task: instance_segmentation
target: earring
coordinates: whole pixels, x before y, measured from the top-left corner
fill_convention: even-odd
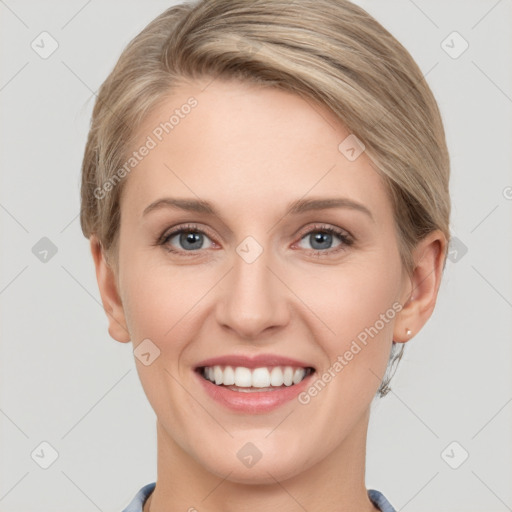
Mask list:
[[[413,333],[412,332],[411,330],[407,328],[406,331],[406,335],[409,336]]]

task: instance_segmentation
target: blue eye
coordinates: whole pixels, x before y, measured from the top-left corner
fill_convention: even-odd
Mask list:
[[[301,242],[304,240],[308,240],[312,247],[313,254],[317,256],[327,256],[331,254],[345,249],[354,242],[346,232],[330,226],[315,226],[314,229],[310,230],[301,238]],[[332,244],[336,237],[339,241],[338,243],[333,249]]]
[[[333,242],[334,235],[325,230],[323,231],[318,231],[312,232],[304,237],[302,240],[308,240],[312,244],[312,248],[315,250],[330,249]],[[314,247],[317,243],[320,247]]]
[[[187,252],[195,252],[201,249],[210,248],[208,247],[203,247],[205,237],[208,238],[205,232],[193,226],[183,226],[165,235],[161,242],[161,244],[166,246],[171,244],[171,241],[176,238],[179,249],[167,248],[171,252],[180,252],[180,250]]]
[[[195,225],[189,224],[190,225],[179,226],[169,233],[165,233],[155,244],[165,246],[167,251],[186,257],[194,256],[198,256],[201,250],[212,248],[213,244],[212,239],[207,233]],[[313,248],[306,251],[316,256],[328,256],[343,250],[353,244],[353,239],[346,231],[330,226],[320,225],[316,225],[301,235],[299,243],[307,239]],[[339,242],[332,248],[333,241],[337,238]],[[210,245],[204,246],[205,241],[209,242]]]

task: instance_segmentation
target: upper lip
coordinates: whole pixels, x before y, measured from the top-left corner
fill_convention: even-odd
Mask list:
[[[287,366],[307,368],[314,368],[311,364],[289,357],[272,354],[261,354],[249,356],[245,355],[238,355],[232,354],[205,359],[197,364],[196,368],[217,366],[226,366],[254,368],[273,366]]]

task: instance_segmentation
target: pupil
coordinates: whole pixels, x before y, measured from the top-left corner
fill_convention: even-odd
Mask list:
[[[186,244],[190,243],[190,244],[194,245],[195,242],[196,246],[195,246],[190,249],[196,249],[200,248],[201,244],[201,235],[196,233],[188,232],[190,233],[186,233],[182,234],[180,242],[182,242],[187,249]]]
[[[328,233],[318,233],[312,238],[314,238],[314,243],[313,243],[312,244],[313,248],[318,249],[323,249],[328,248],[330,242],[332,237],[332,235]],[[322,243],[323,240],[324,244],[325,245],[318,248],[319,247],[314,247],[314,244],[315,243]],[[328,246],[325,246],[326,242]]]

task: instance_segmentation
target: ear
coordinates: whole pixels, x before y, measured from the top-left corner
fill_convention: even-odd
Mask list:
[[[418,333],[430,317],[435,307],[445,262],[445,255],[447,242],[445,236],[440,230],[436,230],[421,240],[415,249],[413,255],[415,266],[411,277],[406,279],[406,288],[402,302],[403,306],[395,322],[393,340],[398,343],[408,342],[414,335]]]
[[[127,327],[123,306],[118,292],[115,275],[113,270],[106,260],[101,244],[95,235],[90,236],[90,246],[95,266],[97,280],[104,309],[107,315],[109,323],[108,331],[111,337],[120,342],[125,343],[130,341],[130,336]]]

